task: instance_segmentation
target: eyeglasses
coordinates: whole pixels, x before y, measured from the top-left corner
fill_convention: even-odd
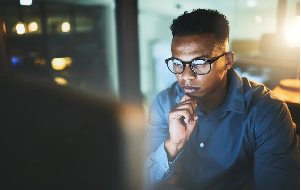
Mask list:
[[[189,62],[185,62],[176,58],[171,57],[171,58],[166,59],[165,61],[169,70],[173,73],[176,74],[182,74],[186,66],[186,64],[189,64],[190,69],[196,74],[199,75],[205,75],[209,73],[211,69],[211,64],[212,64],[218,60],[218,59],[227,54],[231,52],[226,52],[216,57],[211,60],[208,60],[200,58],[196,58]]]

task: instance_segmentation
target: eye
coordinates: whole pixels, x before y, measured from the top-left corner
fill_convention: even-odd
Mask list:
[[[174,59],[172,61],[174,65],[178,66],[182,66],[182,65],[181,61]]]
[[[197,66],[198,65],[203,65],[207,63],[205,60],[199,59],[200,60],[196,60],[192,61],[192,64]]]

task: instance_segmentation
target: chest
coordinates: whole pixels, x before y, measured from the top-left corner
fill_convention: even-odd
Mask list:
[[[238,173],[250,168],[254,149],[254,145],[247,124],[244,120],[243,114],[234,113],[223,118],[212,119],[204,117],[199,117],[195,131],[186,145],[182,160],[183,167],[193,176],[202,176],[209,179],[218,176],[225,176],[234,172]],[[207,175],[200,175],[203,173]]]

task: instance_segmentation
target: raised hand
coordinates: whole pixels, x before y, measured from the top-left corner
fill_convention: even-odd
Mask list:
[[[191,97],[187,95],[184,95],[181,100],[180,103],[172,107],[169,113],[169,137],[165,142],[165,147],[167,151],[170,160],[174,160],[172,159],[181,151],[185,144],[189,139],[195,129],[196,125],[196,122],[198,118],[197,109],[196,111],[197,104],[195,100]]]

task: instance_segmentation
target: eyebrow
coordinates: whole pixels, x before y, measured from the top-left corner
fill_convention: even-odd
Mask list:
[[[201,55],[203,56],[199,56],[192,59],[192,60],[196,59],[205,58],[211,57],[208,55]]]
[[[208,55],[203,55],[201,56],[195,57],[191,60],[199,59],[211,57]],[[175,57],[171,57],[174,58],[175,58],[179,60],[184,61],[180,59]]]

